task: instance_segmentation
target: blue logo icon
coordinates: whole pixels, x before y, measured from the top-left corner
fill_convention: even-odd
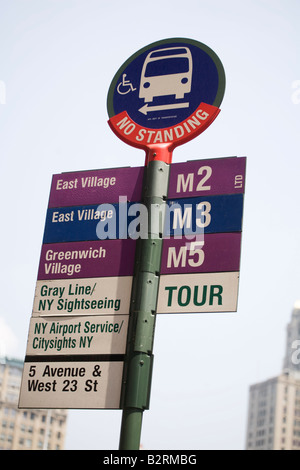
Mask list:
[[[225,87],[225,74],[222,64],[216,54],[209,48],[203,44],[189,39],[169,39],[152,44],[139,51],[126,61],[114,77],[108,95],[108,112],[110,117],[114,116],[126,111],[131,119],[140,126],[152,129],[162,129],[176,125],[193,114],[200,104],[204,103],[218,107],[223,99]]]

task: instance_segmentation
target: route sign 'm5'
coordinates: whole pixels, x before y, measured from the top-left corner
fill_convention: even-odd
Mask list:
[[[173,38],[150,44],[133,55],[123,64],[114,77],[109,90],[107,103],[110,126],[117,136],[129,145],[147,150],[153,146],[168,146],[170,153],[178,145],[182,144],[197,136],[209,126],[219,113],[219,107],[223,99],[225,87],[225,74],[221,61],[213,51],[207,46],[191,39]]]

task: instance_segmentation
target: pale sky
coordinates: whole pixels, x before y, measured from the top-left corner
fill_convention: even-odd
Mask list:
[[[144,166],[144,153],[125,144],[114,135],[107,124],[106,98],[110,84],[119,67],[135,52],[152,42],[173,37],[190,38],[208,45],[221,59],[226,73],[226,88],[219,117],[203,134],[174,151],[173,162],[231,156],[247,156],[247,165],[238,312],[228,314],[197,314],[161,315],[157,317],[154,346],[154,365],[150,407],[144,414],[141,443],[145,449],[244,449],[245,445],[249,385],[280,373],[284,354],[285,330],[295,301],[300,298],[299,139],[300,109],[300,37],[299,28],[300,6],[298,0],[227,0],[191,0],[185,4],[176,0],[130,1],[70,0],[0,0],[0,94],[1,235],[1,279],[0,329],[6,332],[6,350],[11,355],[24,359],[52,173],[129,166]],[[118,449],[122,411],[105,411],[69,410],[66,449]]]

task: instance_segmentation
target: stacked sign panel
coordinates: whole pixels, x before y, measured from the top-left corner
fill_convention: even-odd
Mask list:
[[[130,300],[135,252],[135,239],[119,239],[99,240],[96,234],[98,223],[106,220],[112,215],[103,209],[104,203],[117,204],[120,197],[126,198],[126,204],[141,198],[143,174],[144,168],[122,168],[110,170],[100,170],[54,175],[52,182],[30,326],[19,405],[28,408],[119,408],[124,360],[126,347]]]
[[[169,215],[164,235],[157,313],[222,312],[237,310],[243,205],[243,197],[245,185],[245,174],[246,158],[234,158],[230,158],[196,161],[172,165],[171,170],[168,197]]]
[[[53,176],[30,325],[20,398],[20,408],[119,408],[126,347],[137,238],[148,236],[147,224],[148,216],[141,205],[144,167],[67,173]],[[165,207],[165,221],[157,309],[157,313],[222,312],[237,311],[246,158],[232,157],[188,162],[171,165],[168,197]]]

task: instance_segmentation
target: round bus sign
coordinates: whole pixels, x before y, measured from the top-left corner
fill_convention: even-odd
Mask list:
[[[223,99],[225,87],[225,74],[221,61],[213,51],[205,45],[190,39],[174,38],[160,41],[151,44],[138,51],[123,64],[114,77],[109,90],[107,104],[110,126],[117,136],[130,145],[147,150],[152,148],[167,147],[170,153],[176,146],[186,142],[203,132],[212,122],[220,111],[219,107]]]

